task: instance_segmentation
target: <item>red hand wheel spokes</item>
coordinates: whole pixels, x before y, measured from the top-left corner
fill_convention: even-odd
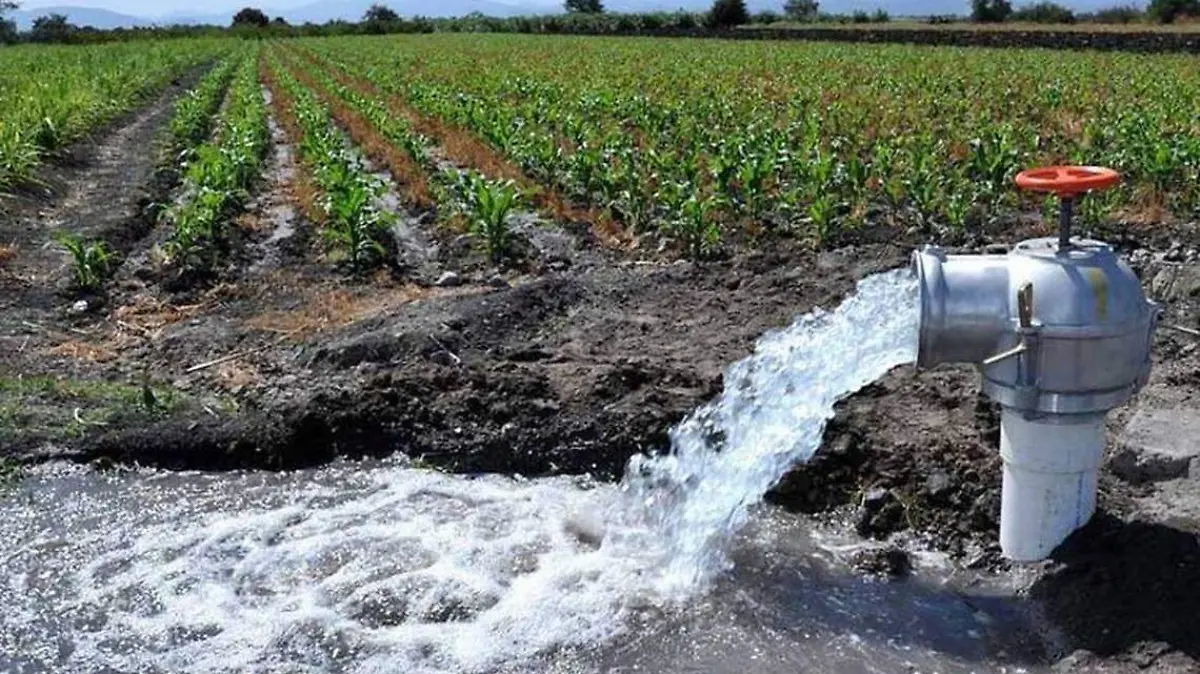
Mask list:
[[[1120,175],[1112,169],[1092,166],[1054,166],[1024,171],[1017,175],[1016,184],[1022,189],[1039,192],[1054,193],[1061,197],[1072,197],[1092,190],[1105,189],[1116,185],[1120,180]]]

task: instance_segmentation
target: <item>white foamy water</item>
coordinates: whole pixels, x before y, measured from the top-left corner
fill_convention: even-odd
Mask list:
[[[656,532],[662,532],[670,546],[668,580],[685,589],[694,587],[727,568],[726,547],[734,532],[743,527],[749,510],[791,466],[808,460],[818,450],[826,423],[840,399],[881,377],[894,367],[915,360],[918,338],[917,280],[905,269],[868,277],[859,284],[857,292],[832,313],[817,309],[786,328],[761,337],[753,355],[733,365],[726,374],[724,392],[718,399],[699,410],[671,432],[672,453],[656,458],[636,457],[630,464],[624,487],[640,498]]]
[[[304,473],[207,475],[142,472],[100,475],[80,469],[40,468],[3,502],[0,523],[0,672],[412,672],[543,671],[539,657],[611,642],[639,623],[687,606],[728,565],[728,544],[763,494],[790,466],[813,455],[835,402],[916,355],[916,286],[906,270],[871,276],[836,312],[816,312],[761,340],[752,356],[729,369],[725,393],[673,431],[671,455],[634,460],[623,486],[599,485],[580,479],[516,480],[502,476],[464,477],[411,468],[399,460],[363,466],[342,464]]]

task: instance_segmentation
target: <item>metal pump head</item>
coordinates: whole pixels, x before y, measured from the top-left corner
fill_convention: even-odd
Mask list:
[[[1057,238],[1034,239],[1017,244],[1008,255],[948,255],[940,248],[928,246],[913,255],[913,268],[919,279],[921,308],[918,367],[928,367],[947,362],[972,363],[980,367],[985,394],[1007,407],[1031,413],[1050,414],[1078,414],[1104,412],[1125,402],[1144,385],[1149,373],[1151,338],[1157,323],[1158,307],[1145,298],[1140,281],[1108,245],[1097,241],[1070,239],[1068,220]],[[1032,171],[1037,181],[1065,180],[1070,191],[1082,185],[1098,186],[1110,177],[1107,169],[1068,167]],[[1066,203],[1073,203],[1079,192],[1068,191]]]

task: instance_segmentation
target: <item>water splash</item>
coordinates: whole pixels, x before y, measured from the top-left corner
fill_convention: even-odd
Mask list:
[[[906,270],[897,270],[863,279],[855,293],[833,312],[814,310],[785,329],[766,334],[757,344],[754,354],[728,368],[723,395],[700,409],[671,432],[672,452],[661,457],[637,457],[630,463],[623,489],[640,501],[656,531],[670,544],[664,577],[666,584],[684,588],[700,584],[728,567],[724,548],[744,524],[749,510],[791,466],[808,460],[818,450],[826,421],[833,416],[835,403],[901,364],[915,361],[918,335],[917,280]]]
[[[670,454],[634,459],[621,486],[592,484],[569,478],[528,481],[494,475],[476,479],[412,469],[399,459],[370,466],[340,463],[316,471],[211,475],[141,471],[101,475],[78,468],[41,469],[0,504],[0,669],[21,674],[67,671],[120,671],[222,674],[229,672],[543,672],[536,659],[548,653],[609,643],[634,626],[639,616],[700,592],[728,565],[727,546],[765,492],[789,467],[813,455],[835,402],[916,355],[916,283],[905,270],[870,277],[834,312],[816,311],[761,339],[753,355],[729,368],[725,393],[674,429]]]

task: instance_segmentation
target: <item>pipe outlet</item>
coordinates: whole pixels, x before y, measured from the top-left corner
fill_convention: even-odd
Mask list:
[[[1009,287],[1009,265],[1007,256],[947,255],[940,247],[927,246],[913,254],[912,265],[920,284],[920,327],[917,365],[924,369],[944,363],[978,363],[995,353],[1011,327],[1007,291]]]
[[[918,366],[924,368],[943,363],[972,363],[981,369],[984,393],[1007,407],[1042,414],[1100,414],[1124,403],[1144,385],[1149,374],[1151,341],[1159,311],[1156,304],[1147,300],[1135,274],[1105,243],[1075,240],[1065,250],[1057,239],[1047,238],[1021,242],[1007,255],[948,255],[937,247],[927,247],[913,254],[913,268],[919,278],[921,309]]]
[[[914,252],[912,264],[920,286],[920,318],[918,367],[926,368],[943,363],[971,363],[981,371],[983,393],[1002,405],[1001,451],[1004,464],[1001,522],[1001,547],[1005,555],[1017,561],[1039,561],[1090,519],[1095,510],[1097,475],[1104,447],[1104,415],[1133,396],[1147,382],[1151,364],[1150,350],[1160,308],[1146,298],[1139,279],[1106,243],[1073,239],[1063,236],[1021,242],[1006,255],[949,255],[934,246]]]

